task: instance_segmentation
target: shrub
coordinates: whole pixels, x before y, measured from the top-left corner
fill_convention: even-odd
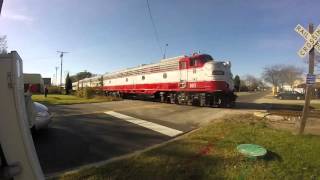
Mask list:
[[[90,98],[94,97],[95,93],[96,95],[96,90],[93,88],[89,87],[85,87],[85,88],[78,89],[75,93],[76,96],[84,98]]]
[[[48,88],[48,93],[51,94],[61,94],[61,88],[57,86],[51,86],[49,87]]]

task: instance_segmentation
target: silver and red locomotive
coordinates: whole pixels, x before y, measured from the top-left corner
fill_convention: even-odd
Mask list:
[[[87,78],[74,83],[73,84],[74,89],[86,87],[93,87],[104,90],[109,95],[117,94],[125,98],[130,96],[145,95],[160,99],[161,102],[206,106],[232,106],[235,104],[236,96],[234,93],[234,87],[231,70],[231,62],[215,61],[210,55],[204,54],[195,54],[191,56],[181,56],[162,60],[158,63],[144,65],[98,76],[91,78]]]

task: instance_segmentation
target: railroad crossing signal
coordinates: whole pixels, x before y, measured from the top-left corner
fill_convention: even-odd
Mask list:
[[[315,55],[315,51],[318,51],[320,54],[320,44],[318,41],[320,38],[320,26],[318,26],[314,31],[314,27],[313,24],[309,24],[309,29],[307,30],[303,28],[299,23],[295,28],[295,31],[303,37],[306,41],[303,47],[298,51],[298,55],[302,58],[309,54],[309,66],[308,75],[306,81],[306,93],[304,106],[300,123],[299,134],[303,134],[309,112],[310,101],[313,90],[314,91],[312,86],[315,82],[316,76],[314,75]]]
[[[320,54],[320,44],[318,41],[320,38],[320,26],[318,26],[314,32],[312,34],[302,26],[299,24],[295,27],[295,31],[303,37],[306,41],[303,47],[298,51],[298,55],[302,58],[306,56],[312,48],[313,48],[319,52]]]

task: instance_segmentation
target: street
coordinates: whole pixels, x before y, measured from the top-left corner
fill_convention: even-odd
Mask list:
[[[254,93],[251,95],[239,98],[239,105],[235,108],[231,109],[188,106],[136,100],[128,100],[100,103],[51,106],[49,107],[54,115],[53,121],[48,129],[42,130],[33,135],[36,149],[38,154],[41,165],[45,174],[50,174],[68,170],[90,163],[98,162],[146,148],[147,147],[166,141],[176,136],[170,136],[160,131],[157,131],[158,127],[153,128],[153,130],[131,122],[126,121],[122,118],[116,117],[107,112],[115,112],[132,119],[139,118],[136,120],[153,123],[149,126],[160,126],[169,130],[184,133],[190,131],[215,119],[238,113],[247,113],[256,109],[249,110],[245,107],[248,103],[253,104],[254,100],[266,94],[264,93]]]

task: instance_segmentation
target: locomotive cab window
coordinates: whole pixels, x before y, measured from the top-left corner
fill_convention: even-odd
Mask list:
[[[142,76],[142,80],[145,80],[145,76]]]
[[[190,59],[190,61],[189,65],[193,67],[194,66],[196,66],[196,59]]]
[[[186,69],[187,67],[187,63],[185,61],[181,61],[183,62],[180,62],[180,69]]]
[[[126,82],[128,82],[128,78],[126,78]]]
[[[201,58],[204,63],[210,61],[214,60],[213,59],[210,55],[203,55]]]
[[[200,65],[202,60],[200,59],[190,59],[190,61],[189,65],[192,67],[196,67]]]

